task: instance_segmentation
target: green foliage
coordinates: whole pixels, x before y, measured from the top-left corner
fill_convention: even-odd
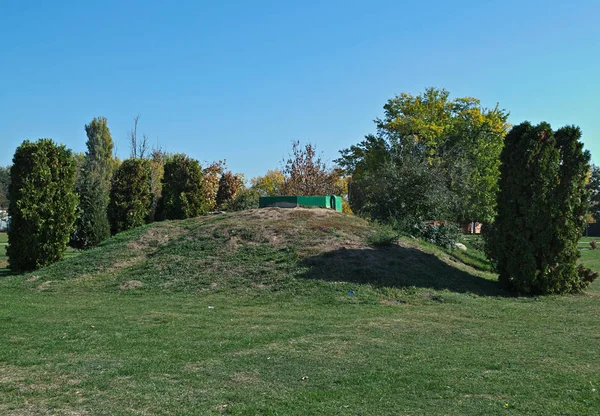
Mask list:
[[[499,155],[503,145],[503,138],[508,128],[507,120],[508,114],[497,107],[490,110],[483,108],[477,99],[469,97],[450,100],[448,91],[430,88],[418,96],[402,94],[389,100],[384,107],[385,118],[375,120],[378,130],[376,135],[368,135],[363,142],[341,151],[341,157],[336,161],[356,181],[379,170],[381,166],[397,155],[405,157],[417,157],[428,167],[443,173],[447,195],[456,196],[446,201],[453,221],[491,221],[495,215],[496,195],[498,189]],[[352,194],[350,203],[354,211],[359,211],[370,199],[369,195],[363,195],[367,200],[352,200]]]
[[[376,229],[374,233],[367,238],[367,242],[372,245],[377,246],[384,246],[391,245],[397,242],[399,238],[399,234],[391,225],[385,224],[380,224]]]
[[[108,210],[110,186],[110,182],[115,165],[112,155],[113,143],[106,118],[100,117],[92,120],[85,128],[88,139],[86,143],[87,149],[76,187],[80,202],[79,209],[79,214],[75,224],[76,229],[71,239],[71,243],[75,248],[86,249],[94,247],[101,242],[110,237],[110,226],[108,218]]]
[[[251,180],[252,188],[256,189],[260,194],[260,196],[276,196],[281,195],[283,185],[285,181],[285,175],[278,169],[273,170],[268,170],[264,176],[259,176]]]
[[[577,243],[585,228],[585,215],[588,209],[588,195],[585,188],[586,175],[589,169],[589,153],[584,151],[579,128],[572,126],[564,127],[553,133],[549,124],[544,123],[534,126],[526,122],[513,128],[506,138],[506,144],[501,156],[501,169],[500,192],[498,196],[498,216],[493,227],[485,235],[488,254],[496,265],[501,283],[511,290],[528,294],[540,294],[573,292],[581,290],[589,284],[587,275],[577,271],[577,261],[579,254]]]
[[[208,211],[208,204],[205,198],[203,186],[203,173],[199,162],[182,154],[177,154],[168,158],[164,166],[164,175],[162,181],[162,196],[159,206],[160,217],[164,219],[182,219],[195,217],[204,214]]]
[[[235,175],[230,172],[225,172],[221,177],[216,197],[216,207],[222,209],[228,208],[229,204],[233,202],[237,194],[243,187],[243,182],[239,175]]]
[[[372,166],[354,177],[349,187],[349,195],[352,210],[359,214],[381,222],[393,222],[400,231],[412,232],[413,227],[420,224],[426,220],[434,220],[448,218],[452,199],[452,195],[445,185],[445,178],[442,170],[430,166],[422,156],[412,151],[409,145],[402,149],[395,148],[388,151],[383,162]]]
[[[71,238],[71,245],[76,248],[83,249],[88,249],[96,246],[106,239],[110,237],[111,231],[108,216],[109,191],[106,187],[106,184],[101,180],[102,174],[95,170],[90,164],[81,176],[77,189],[79,196],[78,218],[75,223],[75,230]]]
[[[62,145],[56,145],[51,139],[41,139],[35,142],[25,141],[17,149],[13,158],[13,165],[10,172],[11,178],[9,189],[9,214],[11,218],[11,227],[8,235],[9,243],[7,250],[10,268],[15,271],[24,271],[36,269],[52,263],[60,259],[66,250],[75,217],[77,198],[74,192],[75,162],[70,151]]]
[[[230,209],[234,211],[240,211],[250,209],[255,209],[259,207],[259,202],[260,194],[259,190],[258,190],[253,187],[252,188],[240,190],[231,204]]]
[[[113,149],[113,142],[110,131],[107,124],[107,119],[103,117],[99,117],[93,119],[85,128],[86,134],[88,139],[86,144],[87,148],[86,156],[88,160],[100,162],[106,165],[108,171],[104,172],[106,176],[101,179],[110,182],[111,171],[110,169],[113,164],[113,159],[112,155]]]
[[[149,159],[150,171],[150,182],[152,197],[152,201],[149,216],[149,220],[150,222],[154,221],[160,217],[159,204],[161,204],[162,194],[162,182],[164,175],[164,166],[170,155],[160,149],[152,149],[151,156]]]
[[[114,175],[110,193],[110,202],[108,208],[108,213],[111,230],[113,234],[143,225],[147,220],[150,210],[152,199],[150,184],[150,171],[148,159],[127,159],[119,166]]]
[[[10,167],[8,166],[6,167],[0,167],[0,208],[7,208],[9,203],[8,194],[8,189],[10,182]]]
[[[416,235],[429,242],[446,249],[451,250],[456,249],[455,245],[458,241],[459,236],[461,235],[459,228],[451,224],[442,224],[438,225],[430,224],[420,224],[420,226],[415,227]]]
[[[587,188],[590,194],[590,206],[589,211],[594,217],[596,221],[600,220],[600,167],[596,166],[593,166],[590,172],[589,183],[588,181]]]

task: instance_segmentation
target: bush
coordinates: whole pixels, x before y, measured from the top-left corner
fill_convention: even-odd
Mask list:
[[[386,222],[395,221],[397,229],[409,233],[413,233],[412,228],[421,224],[424,220],[448,218],[452,200],[452,196],[446,188],[445,181],[441,171],[431,167],[422,159],[408,154],[390,160],[382,164],[375,170],[367,172],[359,178],[352,181],[349,187],[350,204],[354,212],[368,217],[374,220]]]
[[[216,207],[220,209],[226,209],[229,205],[235,198],[237,194],[243,187],[243,182],[238,175],[234,175],[230,172],[225,172],[221,177],[219,182],[219,186],[216,197]]]
[[[96,246],[101,242],[110,237],[110,227],[107,210],[109,202],[110,182],[115,165],[112,155],[113,143],[106,118],[100,117],[92,120],[85,128],[88,139],[86,143],[87,149],[80,171],[80,175],[76,182],[76,190],[79,196],[80,204],[78,210],[79,214],[75,224],[76,230],[72,236],[71,243],[75,248],[86,249]]]
[[[258,190],[253,188],[245,189],[240,191],[234,200],[231,204],[230,209],[234,211],[240,211],[250,209],[255,209],[259,207],[259,202],[260,194]]]
[[[162,219],[182,219],[195,217],[205,214],[208,210],[208,202],[206,201],[203,186],[203,173],[199,162],[182,154],[178,154],[169,158],[165,164],[164,169],[164,175],[162,181],[162,196],[158,210]]]
[[[118,167],[113,177],[110,195],[110,201],[108,209],[111,231],[113,234],[140,226],[146,223],[150,210],[152,199],[150,184],[150,172],[148,160],[142,159],[127,159]]]
[[[8,213],[11,218],[8,240],[7,254],[9,259],[9,267],[15,271],[28,271],[48,265],[60,259],[66,250],[76,214],[77,197],[74,192],[75,162],[71,152],[62,145],[56,145],[51,139],[41,139],[35,142],[26,141],[18,147],[15,153],[11,170],[11,182],[9,186],[9,204]]]
[[[96,246],[103,241],[110,237],[110,227],[107,210],[109,201],[109,190],[98,172],[90,171],[85,170],[80,178],[80,182],[77,188],[80,201],[78,209],[78,215],[75,224],[75,230],[71,238],[71,245],[76,248],[81,249],[88,249]]]
[[[421,224],[420,226],[415,228],[415,230],[418,236],[431,243],[447,249],[456,249],[455,245],[460,235],[460,231],[458,227],[448,224],[435,225]]]
[[[578,271],[577,262],[579,255],[577,243],[585,227],[584,219],[588,208],[588,198],[585,183],[589,169],[590,154],[584,151],[579,128],[571,126],[553,132],[549,124],[544,123],[534,126],[526,122],[513,128],[506,137],[505,146],[501,154],[501,168],[500,191],[498,197],[498,214],[494,226],[484,234],[487,247],[486,251],[496,266],[500,281],[510,290],[527,294],[542,294],[572,292],[581,290],[589,284],[589,276]]]
[[[391,226],[386,224],[383,224],[378,226],[374,234],[370,235],[367,240],[369,244],[376,246],[385,246],[393,244],[398,241],[399,235],[397,231]]]

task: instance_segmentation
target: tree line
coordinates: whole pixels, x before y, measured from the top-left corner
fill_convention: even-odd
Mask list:
[[[292,142],[292,154],[281,170],[270,171],[263,177],[253,178],[251,187],[246,187],[243,175],[229,172],[224,160],[208,163],[203,169],[199,161],[184,154],[170,154],[161,149],[150,149],[145,134],[140,140],[137,133],[139,117],[134,118],[134,126],[128,135],[131,147],[130,157],[122,162],[112,154],[114,146],[107,119],[99,116],[85,126],[87,151],[83,154],[75,154],[64,146],[47,139],[23,142],[16,150],[11,168],[0,170],[0,177],[7,186],[2,200],[7,202],[10,221],[7,252],[10,268],[15,271],[28,271],[48,265],[61,258],[69,245],[78,249],[89,249],[95,247],[113,235],[155,221],[182,219],[196,217],[215,210],[237,210],[257,208],[260,195],[331,193],[344,193],[346,182],[317,156],[315,146],[311,144],[302,147],[299,142]]]
[[[195,217],[213,210],[238,210],[258,207],[258,197],[269,195],[314,195],[335,194],[344,196],[344,210],[390,226],[400,233],[423,237],[446,246],[457,232],[455,224],[479,222],[486,224],[486,252],[499,271],[501,280],[508,288],[524,293],[550,293],[580,290],[594,278],[588,270],[574,267],[579,254],[576,244],[586,222],[600,215],[600,168],[590,165],[590,154],[582,149],[580,129],[570,126],[555,131],[547,124],[510,126],[506,109],[483,107],[478,99],[471,97],[451,98],[448,90],[429,88],[419,95],[401,94],[386,101],[383,118],[375,118],[375,132],[357,144],[341,150],[334,167],[329,166],[313,144],[292,143],[292,151],[279,168],[251,180],[247,187],[243,175],[228,172],[224,161],[212,162],[203,168],[200,162],[183,154],[170,154],[160,149],[149,149],[147,136],[138,137],[138,116],[128,136],[132,155],[122,162],[113,156],[113,143],[106,118],[98,117],[85,126],[87,151],[79,156],[47,139],[24,143],[17,149],[10,172],[0,169],[0,203],[8,202],[11,225],[8,253],[11,269],[30,270],[58,260],[68,245],[83,249],[94,247],[114,234],[154,221]]]

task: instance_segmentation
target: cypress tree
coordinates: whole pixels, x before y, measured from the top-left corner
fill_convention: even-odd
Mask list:
[[[9,205],[8,212],[11,218],[11,223],[9,231],[7,252],[10,268],[15,271],[28,271],[48,265],[60,259],[65,252],[73,226],[78,198],[74,192],[75,161],[70,150],[66,149],[64,145],[57,145],[50,139],[41,139],[35,142],[26,141],[18,147],[14,155],[9,188]]]
[[[486,236],[488,254],[496,264],[500,282],[510,290],[527,294],[540,294],[573,292],[583,289],[593,278],[588,271],[576,266],[578,256],[577,242],[583,232],[588,199],[585,187],[586,175],[589,169],[590,156],[579,140],[582,134],[578,127],[569,126],[553,132],[548,122],[533,126],[527,121],[512,129],[506,137],[504,149],[501,154],[501,168],[500,191],[498,195],[498,215],[492,228]]]
[[[114,164],[112,155],[113,143],[106,118],[100,117],[92,120],[85,128],[88,139],[86,143],[87,149],[82,171],[76,188],[80,198],[79,214],[76,224],[76,230],[72,237],[72,243],[75,247],[83,249],[94,247],[110,236],[110,227],[107,212],[109,201],[110,182]]]

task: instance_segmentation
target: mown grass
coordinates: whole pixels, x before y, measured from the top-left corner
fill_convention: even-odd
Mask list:
[[[587,293],[560,297],[516,298],[500,290],[493,274],[474,270],[443,251],[412,240],[401,240],[398,246],[371,247],[365,243],[373,231],[364,221],[341,215],[319,216],[301,209],[288,216],[247,213],[156,224],[116,236],[100,247],[33,274],[5,277],[0,282],[0,414],[157,414],[371,415],[490,414],[546,415],[550,414],[597,415],[600,408],[600,375],[597,359],[600,349],[600,285],[596,281]],[[600,265],[600,250],[582,252],[582,259],[589,267]]]
[[[0,233],[0,277],[4,275],[8,274],[8,270],[6,268],[7,265],[6,248],[8,240],[7,233],[1,232]]]

